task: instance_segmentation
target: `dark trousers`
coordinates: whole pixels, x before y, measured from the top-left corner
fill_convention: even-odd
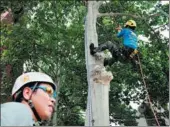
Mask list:
[[[121,48],[119,48],[121,47],[115,44],[117,43],[113,43],[109,41],[105,43],[99,45],[99,47],[97,47],[96,51],[99,52],[103,51],[107,49],[111,52],[112,56],[112,58],[110,59],[105,59],[104,64],[104,66],[108,66],[107,65],[111,66],[114,62],[118,61],[123,62],[129,61],[130,60],[134,67],[134,64],[136,67],[136,63],[135,60],[137,60],[136,56],[132,59],[131,57],[130,59],[130,54],[135,50],[132,48],[123,46],[125,47]]]

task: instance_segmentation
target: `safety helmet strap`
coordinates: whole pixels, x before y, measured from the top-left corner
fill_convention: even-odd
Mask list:
[[[38,113],[35,108],[32,102],[32,100],[28,100],[28,103],[34,114],[37,120],[37,121],[41,121],[41,119],[39,115],[38,114]]]
[[[38,113],[35,108],[33,103],[31,99],[32,95],[35,90],[36,86],[37,88],[38,83],[39,82],[35,83],[34,87],[33,87],[31,95],[29,99],[28,100],[24,99],[28,102],[28,104],[32,110],[37,120],[37,121],[41,121],[41,119]]]

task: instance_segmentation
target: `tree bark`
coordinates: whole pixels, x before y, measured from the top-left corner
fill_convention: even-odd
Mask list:
[[[88,88],[88,94],[86,116],[85,126],[109,126],[109,88],[110,84],[109,84],[113,77],[112,78],[112,73],[106,71],[104,65],[103,67],[104,60],[103,53],[98,53],[94,58],[90,53],[90,51],[89,47],[90,43],[94,43],[95,46],[98,46],[98,38],[96,30],[96,23],[98,11],[99,5],[100,7],[101,2],[92,1],[88,1],[88,10],[86,18],[85,27],[85,45],[86,65],[87,72]]]

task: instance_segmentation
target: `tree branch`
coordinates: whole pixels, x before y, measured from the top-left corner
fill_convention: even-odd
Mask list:
[[[116,13],[110,12],[112,13],[98,13],[97,17],[98,15],[98,17],[105,16],[130,16],[134,18],[147,19],[153,17],[159,16],[161,14],[158,13],[151,15],[147,17],[143,17],[138,15],[126,13]]]
[[[97,17],[98,15],[98,17],[105,16],[122,16],[120,15],[125,16],[130,16],[134,18],[143,18],[141,17],[133,14],[123,13],[116,13],[110,12],[112,13],[98,13]]]
[[[101,5],[102,5],[103,1],[98,1],[97,4],[97,8],[98,10]]]

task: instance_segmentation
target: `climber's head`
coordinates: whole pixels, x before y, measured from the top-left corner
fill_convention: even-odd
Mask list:
[[[136,26],[137,26],[135,21],[133,20],[128,20],[125,24],[124,26],[127,28],[129,28],[133,30],[135,30]]]
[[[43,73],[37,72],[29,72],[23,74],[17,78],[14,85],[12,90],[12,94],[13,100],[19,102],[29,105],[32,110],[35,121],[47,120],[51,117],[54,110],[56,95],[56,85],[51,78],[47,75]]]

